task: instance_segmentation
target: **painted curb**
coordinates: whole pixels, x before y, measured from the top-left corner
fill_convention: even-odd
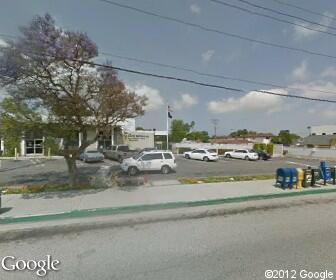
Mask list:
[[[331,193],[336,193],[336,188],[331,189],[323,189],[305,190],[298,192],[275,193],[271,194],[236,197],[227,198],[210,200],[205,200],[185,202],[173,202],[157,204],[141,205],[118,207],[99,208],[78,210],[67,212],[51,214],[19,217],[10,217],[0,218],[0,225],[6,225],[20,223],[26,223],[51,221],[69,219],[74,219],[99,216],[106,216],[120,214],[140,213],[141,212],[162,210],[171,209],[205,206],[217,205],[262,200],[291,197]]]

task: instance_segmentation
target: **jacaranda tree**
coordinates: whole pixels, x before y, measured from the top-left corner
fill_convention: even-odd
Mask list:
[[[108,131],[111,127],[128,118],[134,118],[144,113],[143,108],[146,102],[146,98],[137,96],[134,92],[130,92],[118,78],[115,70],[111,67],[98,67],[92,63],[98,55],[98,49],[95,43],[84,33],[64,30],[56,25],[54,19],[48,14],[42,16],[36,16],[29,25],[20,28],[21,34],[18,40],[6,41],[7,45],[0,49],[0,83],[7,91],[10,97],[6,99],[1,109],[1,122],[7,124],[6,129],[16,131],[23,129],[28,129],[38,128],[48,135],[64,138],[62,151],[68,167],[71,185],[78,183],[78,174],[76,164],[76,159],[88,146],[97,141],[100,131]],[[82,136],[81,146],[73,145],[74,139],[78,139],[79,132]],[[94,130],[94,137],[88,137],[88,132]],[[108,61],[104,65],[111,66]]]

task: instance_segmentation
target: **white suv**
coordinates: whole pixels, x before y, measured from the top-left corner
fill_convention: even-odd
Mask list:
[[[251,150],[243,149],[245,150],[236,150],[228,152],[225,152],[224,155],[227,158],[233,158],[249,160],[258,160],[259,158],[258,154],[255,151]]]
[[[177,166],[175,158],[171,151],[161,151],[157,150],[155,151],[145,151],[136,155],[131,158],[124,159],[121,165],[121,169],[125,172],[132,176],[136,175],[140,171],[160,171],[164,174],[167,174],[173,170],[175,170]]]

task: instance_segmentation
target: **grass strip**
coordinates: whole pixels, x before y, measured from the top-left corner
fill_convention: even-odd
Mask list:
[[[200,177],[192,177],[182,178],[178,181],[182,184],[195,184],[210,183],[231,182],[247,181],[260,180],[264,180],[275,179],[275,175],[269,174],[266,174],[262,175],[254,175],[224,176],[220,176]]]

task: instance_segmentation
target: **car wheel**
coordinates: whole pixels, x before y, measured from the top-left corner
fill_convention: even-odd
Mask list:
[[[208,162],[209,160],[209,158],[208,157],[204,157],[203,160],[204,161]]]
[[[229,158],[231,158],[231,156],[232,155],[228,154],[224,157]]]
[[[190,159],[190,157],[187,153],[185,156],[186,159]]]
[[[163,174],[168,174],[170,171],[170,167],[166,165],[164,165],[163,167],[162,165],[161,172]]]
[[[121,156],[118,157],[118,162],[121,163],[122,163],[123,160]]]
[[[138,173],[138,169],[136,167],[132,166],[133,167],[129,167],[127,173],[128,171],[128,175],[130,176],[134,176]]]
[[[247,157],[246,155],[245,160],[247,160],[248,162],[249,158],[248,155]]]

